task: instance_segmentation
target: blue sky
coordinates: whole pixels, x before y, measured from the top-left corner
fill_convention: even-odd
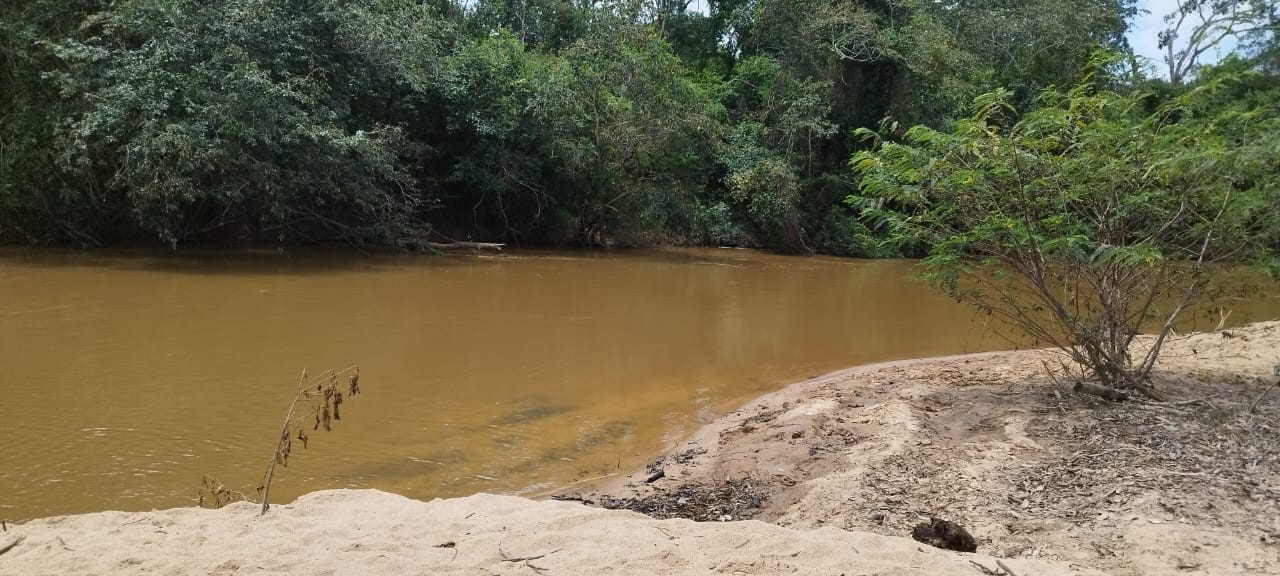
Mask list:
[[[1162,51],[1158,49],[1157,34],[1166,27],[1163,16],[1176,10],[1178,0],[1141,0],[1138,4],[1139,9],[1149,12],[1137,16],[1128,34],[1129,42],[1137,54],[1150,59],[1160,72],[1164,70]],[[1215,62],[1236,44],[1229,38],[1217,51],[1211,50],[1205,53],[1200,59],[1201,64]]]
[[[1140,10],[1145,10],[1149,13],[1140,13],[1136,18],[1128,34],[1129,42],[1137,54],[1151,59],[1158,63],[1162,61],[1161,52],[1158,48],[1157,34],[1165,27],[1163,16],[1175,10],[1177,5],[1177,0],[1141,0],[1138,6]]]

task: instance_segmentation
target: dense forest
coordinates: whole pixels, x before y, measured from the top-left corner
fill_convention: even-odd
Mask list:
[[[715,0],[696,9],[686,0],[264,0],[6,0],[0,10],[0,241],[75,244],[234,242],[304,243],[337,241],[402,248],[449,239],[592,246],[662,243],[761,246],[782,251],[877,257],[922,254],[921,243],[896,238],[869,207],[856,202],[861,175],[849,162],[875,138],[902,139],[915,124],[942,131],[972,114],[976,98],[998,88],[1010,111],[1030,113],[1084,78],[1119,94],[1140,94],[1150,108],[1228,74],[1233,80],[1213,100],[1218,108],[1244,107],[1271,120],[1280,115],[1280,52],[1275,4],[1267,1],[1183,1],[1159,39],[1167,61],[1148,66],[1134,56],[1125,36],[1138,9],[1135,0]],[[1274,189],[1278,166],[1263,159],[1251,173]],[[1202,63],[1229,43],[1233,50],[1212,66]]]

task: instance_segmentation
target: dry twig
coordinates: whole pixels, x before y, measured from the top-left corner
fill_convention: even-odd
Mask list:
[[[997,562],[998,567],[1005,571],[1009,576],[1019,576],[1011,569],[1000,559],[996,559],[996,564]]]
[[[993,570],[978,562],[973,560],[968,561],[977,568],[982,573],[987,576],[1001,576],[1001,573],[997,570]]]
[[[1250,405],[1248,412],[1251,413],[1255,410],[1259,402],[1274,388],[1280,383],[1280,381],[1276,381],[1278,382],[1273,383],[1265,390],[1254,399]]]
[[[558,552],[563,548],[558,548],[554,550],[541,554],[531,556],[513,557],[509,557],[499,544],[499,551],[504,562],[516,563],[518,562],[522,563],[529,568],[540,574],[548,569],[531,564],[532,560],[537,560]]]
[[[530,556],[512,557],[508,557],[506,553],[500,547],[499,551],[504,561],[513,563],[518,562],[526,562],[531,560],[535,560],[543,558],[551,554],[553,554],[562,550],[562,548],[558,548],[546,553]]]
[[[0,548],[0,555],[5,554],[25,540],[26,536],[19,536],[16,540]]]

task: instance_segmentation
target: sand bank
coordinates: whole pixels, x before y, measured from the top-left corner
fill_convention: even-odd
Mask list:
[[[656,520],[632,512],[592,508],[578,504],[482,494],[464,498],[423,502],[373,490],[339,490],[311,493],[288,505],[277,505],[263,518],[251,504],[236,504],[220,510],[186,508],[140,513],[107,512],[45,519],[14,527],[0,537],[0,543],[24,536],[23,542],[0,558],[0,575],[128,574],[219,575],[244,574],[581,575],[614,574],[657,575],[753,574],[906,575],[978,574],[970,560],[995,568],[995,559],[979,555],[962,555],[934,549],[907,539],[834,529],[794,530],[762,522],[698,523],[686,520]],[[1047,576],[1092,573],[1041,560],[1012,561],[1011,567],[1020,573]]]
[[[1272,370],[1280,361],[1280,321],[1221,332],[1180,336],[1170,341],[1154,374],[1156,385],[1174,398],[1168,403],[1129,402],[1117,404],[1070,392],[1071,379],[1054,352],[1026,351],[943,358],[856,368],[805,381],[760,398],[712,424],[644,470],[575,496],[592,503],[626,507],[663,517],[717,518],[726,513],[801,529],[828,527],[906,537],[916,523],[932,515],[960,522],[978,539],[978,552],[1008,559],[1048,559],[1119,575],[1155,574],[1220,575],[1280,574],[1280,389],[1273,390],[1250,412],[1253,401],[1276,380]]]

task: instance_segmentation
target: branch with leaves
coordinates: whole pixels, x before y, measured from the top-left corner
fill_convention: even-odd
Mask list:
[[[1218,77],[1154,107],[1143,93],[1123,95],[1105,90],[1088,78],[1069,92],[1044,94],[1041,108],[1019,118],[1005,89],[978,97],[974,115],[945,132],[917,125],[906,132],[904,142],[885,142],[875,133],[864,131],[877,148],[854,156],[852,166],[861,175],[860,194],[848,202],[891,236],[909,236],[933,247],[924,274],[936,287],[1044,343],[1060,348],[1103,386],[1161,399],[1150,378],[1161,349],[1181,316],[1212,287],[1215,272],[1265,254],[1268,197],[1276,182],[1273,151],[1280,143],[1280,117],[1273,108],[1219,109],[1214,98],[1235,79]],[[1155,334],[1151,344],[1134,359],[1135,338],[1145,329]],[[1094,65],[1099,70],[1110,60],[1103,54]]]

